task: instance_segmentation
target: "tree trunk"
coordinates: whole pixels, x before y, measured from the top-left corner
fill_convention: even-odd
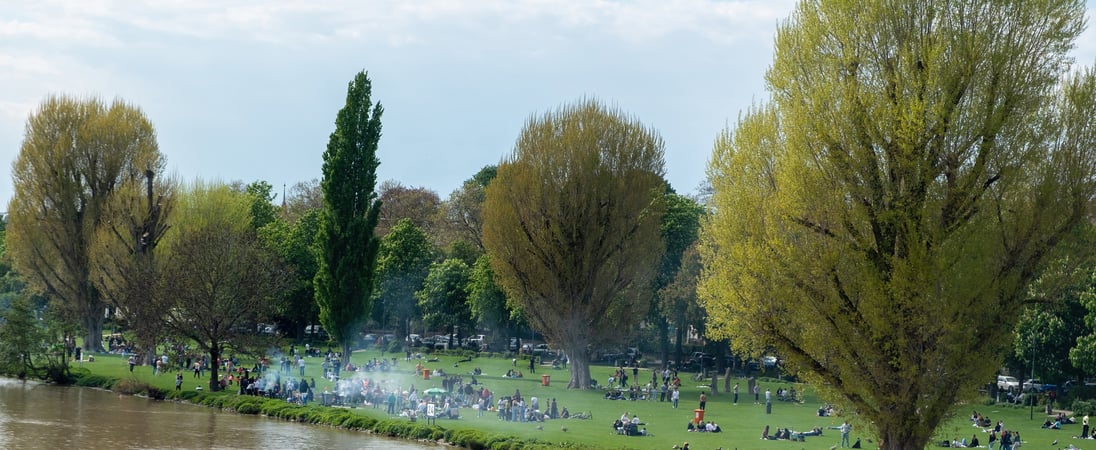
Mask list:
[[[102,339],[102,322],[103,324],[102,314],[89,314],[83,318],[85,334],[82,347],[85,352],[103,352]]]
[[[210,378],[209,383],[210,392],[216,392],[221,390],[221,386],[219,380],[219,366],[218,362],[221,354],[221,349],[218,343],[214,343],[209,349],[210,357],[209,374]]]
[[[680,367],[682,359],[683,353],[684,327],[685,327],[684,323],[683,314],[680,314],[676,326],[676,340],[675,344],[674,357],[678,367]]]
[[[589,355],[583,350],[579,351],[572,351],[568,353],[572,355],[569,360],[571,379],[567,387],[569,389],[579,389],[586,390],[590,388]]]
[[[731,390],[731,368],[729,367],[725,369],[724,392],[730,392]]]
[[[344,342],[340,343],[341,350],[342,354],[340,360],[340,370],[347,365],[350,361],[352,350],[352,341],[348,339]]]
[[[661,366],[666,366],[670,353],[669,322],[664,318],[659,318],[659,334],[658,338],[659,342],[658,346],[660,355]],[[654,369],[655,365],[652,365],[652,369]]]
[[[711,393],[714,396],[719,393],[718,377],[718,373],[715,371],[713,371],[711,383],[710,385]]]

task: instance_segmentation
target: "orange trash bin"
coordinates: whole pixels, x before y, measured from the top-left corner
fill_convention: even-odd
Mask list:
[[[424,380],[429,380],[430,378],[430,369],[428,369],[424,368],[423,371],[422,375]]]
[[[546,374],[542,374],[542,386],[549,386],[550,384],[550,375]]]
[[[695,409],[694,412],[694,423],[697,424],[703,422],[704,418],[704,414],[705,410],[701,409]]]

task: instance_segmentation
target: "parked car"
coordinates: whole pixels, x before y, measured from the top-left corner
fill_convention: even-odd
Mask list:
[[[1008,376],[1003,376],[999,375],[997,378],[997,383],[998,389],[1005,390],[1017,390],[1020,388],[1020,384],[1018,380],[1014,377]]]
[[[409,334],[405,341],[409,346],[413,347],[422,346],[422,339],[420,335],[416,334]]]
[[[549,348],[548,344],[538,344],[533,347],[532,352],[535,355],[545,357],[552,357],[556,356],[556,352]]]
[[[436,349],[446,349],[450,348],[450,335],[435,335],[433,338],[433,347]]]
[[[371,347],[375,345],[377,341],[377,334],[368,333],[370,334],[365,334],[362,338],[361,342],[363,347]]]
[[[1036,379],[1028,379],[1023,382],[1022,387],[1023,391],[1028,392],[1043,392],[1045,386],[1040,380]]]
[[[306,337],[317,339],[328,339],[328,333],[324,330],[322,326],[318,325],[308,325],[305,329],[305,333]]]

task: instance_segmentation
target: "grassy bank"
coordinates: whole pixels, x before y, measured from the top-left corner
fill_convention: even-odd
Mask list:
[[[827,449],[840,442],[840,434],[832,428],[849,418],[854,425],[853,440],[860,436],[864,448],[874,448],[872,437],[864,434],[866,427],[853,417],[818,417],[817,412],[822,404],[808,387],[760,377],[761,389],[795,388],[802,393],[802,403],[773,401],[772,414],[766,414],[764,404],[755,404],[752,396],[746,395],[746,379],[739,379],[741,392],[737,406],[729,393],[709,394],[704,418],[718,423],[723,433],[686,432],[686,424],[692,419],[701,391],[709,391],[692,380],[692,374],[682,373],[681,402],[676,410],[667,402],[651,401],[605,400],[603,390],[579,391],[565,389],[569,372],[538,366],[536,374],[528,373],[528,361],[517,361],[516,368],[525,372],[523,378],[506,378],[502,376],[516,365],[511,359],[482,357],[459,363],[463,357],[439,355],[434,363],[423,360],[404,361],[401,355],[394,371],[361,373],[376,383],[405,390],[413,385],[418,391],[442,386],[436,377],[426,380],[414,370],[417,363],[461,375],[470,382],[469,372],[478,367],[484,373],[476,379],[499,397],[519,391],[525,397],[537,396],[544,406],[554,397],[561,409],[592,414],[592,419],[563,419],[524,423],[499,420],[493,410],[479,417],[472,408],[462,408],[460,420],[439,419],[433,424],[385,414],[384,406],[328,407],[315,405],[297,406],[281,400],[236,395],[234,389],[220,393],[208,392],[208,378],[194,378],[191,371],[176,369],[155,377],[150,367],[138,366],[131,374],[123,357],[97,354],[95,362],[78,363],[75,371],[79,376],[79,384],[105,387],[119,392],[182,400],[244,414],[260,414],[285,420],[363,430],[409,439],[442,440],[469,448],[606,448],[666,449],[688,442],[693,449],[737,448],[742,449]],[[1071,425],[1062,430],[1040,430],[1043,417],[1037,410],[1032,420],[1028,420],[1029,409],[1004,406],[970,405],[940,429],[938,440],[978,435],[984,447],[987,434],[969,424],[970,409],[976,409],[1014,429],[1018,429],[1026,442],[1048,444],[1057,438],[1063,447],[1071,443],[1085,449],[1087,441],[1070,439],[1079,432],[1080,425]],[[802,442],[760,440],[761,431],[765,426],[803,431],[822,427],[823,436],[808,437]],[[610,424],[625,413],[639,415],[650,435],[633,437],[617,435]],[[317,392],[334,389],[334,383],[321,379],[321,358],[307,358],[305,379],[316,378]],[[612,367],[594,366],[592,375],[603,385],[612,373]],[[354,362],[383,357],[378,351],[355,352]],[[185,380],[181,391],[175,391],[175,374],[181,371]],[[651,371],[640,368],[639,379],[643,383],[651,379]],[[551,377],[548,387],[542,384],[542,373]]]

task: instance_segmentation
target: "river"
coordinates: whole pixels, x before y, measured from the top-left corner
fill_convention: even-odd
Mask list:
[[[441,446],[389,439],[368,434],[319,426],[293,423],[256,416],[225,413],[207,407],[121,395],[97,389],[55,386],[0,378],[0,449],[194,449],[360,449],[375,448],[407,450],[435,449]]]

